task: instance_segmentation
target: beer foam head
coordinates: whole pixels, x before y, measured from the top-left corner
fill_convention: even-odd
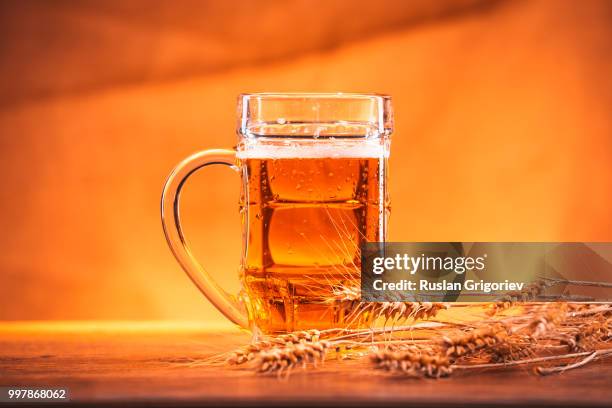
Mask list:
[[[241,159],[255,158],[262,159],[314,158],[385,158],[389,156],[388,144],[379,142],[380,140],[367,141],[361,140],[357,141],[337,140],[324,140],[320,139],[307,141],[299,140],[285,140],[281,142],[272,143],[259,141],[242,143],[238,146],[237,157]]]

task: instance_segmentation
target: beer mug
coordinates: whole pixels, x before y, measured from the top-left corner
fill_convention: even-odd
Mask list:
[[[279,333],[298,330],[344,327],[355,321],[351,313],[360,299],[360,247],[365,242],[385,240],[389,210],[387,186],[388,160],[393,121],[390,97],[376,94],[308,93],[260,93],[240,95],[238,103],[237,147],[233,150],[206,150],[188,157],[172,171],[163,189],[162,202],[162,222],[167,241],[175,257],[196,286],[224,315],[239,326],[263,333]],[[238,172],[242,176],[240,206],[243,234],[243,248],[240,269],[242,289],[238,295],[227,294],[192,255],[180,224],[179,203],[181,189],[191,173],[211,165],[224,165]]]

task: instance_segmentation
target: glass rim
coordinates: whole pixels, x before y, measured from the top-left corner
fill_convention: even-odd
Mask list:
[[[312,92],[258,92],[256,93],[240,93],[238,97],[238,115],[237,132],[240,137],[293,137],[307,138],[330,137],[388,137],[393,131],[393,113],[391,96],[379,93]]]
[[[241,100],[246,100],[255,97],[259,98],[282,99],[286,98],[289,99],[295,98],[312,99],[336,99],[340,100],[345,99],[367,99],[392,100],[391,96],[387,94],[377,93],[365,93],[343,92],[255,92],[251,93],[240,93],[237,97]]]

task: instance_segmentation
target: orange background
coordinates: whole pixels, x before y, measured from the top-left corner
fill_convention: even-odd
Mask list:
[[[190,319],[221,323],[224,319],[193,287],[169,253],[159,222],[159,199],[164,178],[178,161],[197,150],[235,145],[235,96],[242,91],[343,91],[389,93],[395,98],[396,128],[392,144],[390,185],[392,201],[390,232],[392,240],[545,240],[612,241],[612,5],[610,1],[485,1],[469,0],[425,1],[180,1],[85,1],[4,1],[0,6],[0,169],[3,176],[0,194],[0,319]],[[196,174],[184,195],[184,222],[196,253],[225,286],[238,288],[236,273],[240,252],[237,175],[222,168]]]

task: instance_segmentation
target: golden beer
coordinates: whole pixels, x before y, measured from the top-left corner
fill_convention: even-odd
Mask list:
[[[320,147],[326,142],[314,141],[310,147],[302,145],[292,153],[307,157],[290,157],[290,151],[283,151],[279,158],[278,149],[262,149],[243,158],[244,178],[241,208],[245,225],[245,253],[242,270],[245,289],[249,298],[251,318],[264,332],[276,332],[318,328],[339,327],[347,324],[346,304],[351,302],[347,293],[359,294],[361,254],[359,249],[364,241],[384,241],[388,196],[385,189],[386,161],[379,149],[354,149],[349,146],[332,150]]]

